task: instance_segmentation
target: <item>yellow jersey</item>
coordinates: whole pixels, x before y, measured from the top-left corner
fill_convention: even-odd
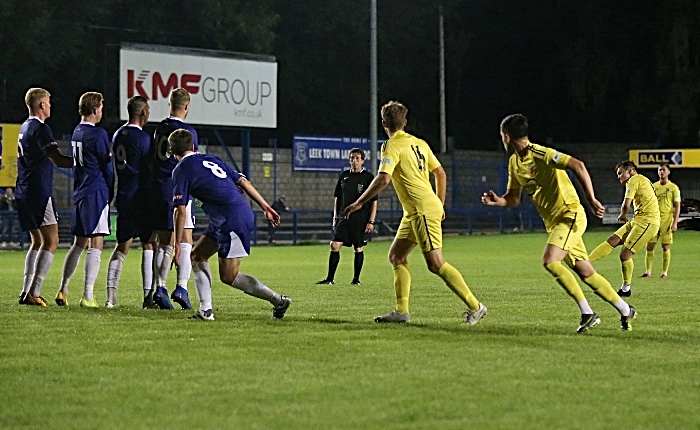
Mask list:
[[[660,217],[659,206],[653,186],[650,180],[646,177],[637,173],[629,178],[625,185],[625,199],[632,199],[634,206],[634,218],[638,221],[650,223],[656,225],[660,225]]]
[[[526,155],[521,159],[516,153],[510,156],[508,170],[509,175],[507,189],[512,190],[519,190],[524,189],[531,199],[538,212],[542,218],[548,231],[566,214],[581,214],[585,216],[585,212],[574,187],[565,170],[571,156],[540,145],[528,142]]]
[[[392,183],[404,210],[404,217],[409,220],[422,215],[442,217],[444,209],[442,203],[433,190],[429,179],[430,172],[441,166],[439,162],[426,142],[403,131],[399,130],[381,146],[381,161],[378,172],[391,175]]]
[[[678,186],[670,181],[663,185],[658,181],[652,185],[658,202],[661,221],[673,222],[674,213],[674,203],[681,203],[681,194]]]

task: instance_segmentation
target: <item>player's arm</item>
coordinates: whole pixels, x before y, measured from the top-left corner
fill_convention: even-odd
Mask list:
[[[679,218],[681,209],[681,202],[679,201],[675,201],[674,204],[674,213],[673,222],[671,226],[671,231],[673,232],[677,231]]]
[[[334,208],[332,224],[332,228],[335,229],[337,222],[342,211],[341,205],[341,201],[338,197],[334,197]]]
[[[353,203],[346,207],[344,211],[344,217],[348,218],[350,214],[360,209],[368,201],[379,194],[391,181],[391,175],[384,172],[379,172],[377,176],[372,181],[369,186],[356,202]]]
[[[586,167],[582,161],[572,157],[568,161],[566,168],[574,173],[584,192],[586,199],[590,205],[594,215],[599,218],[603,217],[606,208],[596,199],[591,179]]]
[[[488,206],[511,207],[515,207],[520,204],[522,188],[509,188],[505,194],[499,197],[492,189],[488,192],[483,194],[482,199],[482,203]]]
[[[430,172],[435,176],[435,191],[437,196],[440,200],[444,207],[446,195],[447,179],[446,172],[442,166],[439,166]]]
[[[618,217],[618,221],[624,222],[628,222],[627,214],[629,211],[631,207],[632,203],[632,199],[630,198],[625,198],[622,203],[620,211],[620,215]]]
[[[175,241],[174,243],[178,244],[183,242],[184,238],[184,227],[186,216],[186,205],[176,205],[173,216],[174,226]],[[175,265],[179,267],[180,247],[175,245],[172,260]]]
[[[72,168],[73,164],[72,157],[62,154],[59,148],[57,146],[48,152],[47,156],[57,167],[62,168]]]
[[[266,201],[253,186],[252,183],[243,176],[242,175],[236,183],[250,198],[254,200],[263,211],[267,220],[275,227],[279,226],[280,222],[280,216]]]
[[[376,199],[370,203],[370,213],[368,222],[366,226],[365,232],[370,233],[374,231],[374,227],[376,218],[376,214],[378,205],[378,200]]]

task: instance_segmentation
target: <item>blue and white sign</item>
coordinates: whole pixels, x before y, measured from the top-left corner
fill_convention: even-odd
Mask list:
[[[350,150],[354,148],[359,148],[365,151],[365,160],[371,159],[370,143],[370,138],[346,137],[314,136],[305,136],[295,135],[293,138],[293,159],[292,163],[293,171],[298,172],[340,172],[349,169],[349,158]],[[369,163],[365,162],[365,167],[369,167]],[[381,145],[380,141],[377,145]]]

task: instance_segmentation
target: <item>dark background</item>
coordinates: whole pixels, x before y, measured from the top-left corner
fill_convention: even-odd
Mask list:
[[[438,58],[438,4],[445,5],[447,128],[456,148],[499,150],[498,124],[504,115],[520,111],[530,117],[532,139],[549,142],[652,142],[661,147],[695,147],[699,146],[700,40],[700,1],[685,0],[641,1],[501,0],[378,0],[379,66],[379,104],[394,98],[409,106],[409,130],[438,146],[439,129]],[[99,2],[31,0],[5,1],[0,8],[0,122],[21,123],[28,115],[22,99],[28,87],[41,86],[52,92],[52,117],[48,121],[57,136],[68,135],[79,120],[76,101],[84,91],[103,91],[107,97],[103,125],[110,132],[118,126],[116,99],[108,94],[117,77],[116,46],[123,42],[146,43],[275,55],[279,64],[278,129],[253,131],[253,145],[266,145],[269,137],[277,138],[281,146],[290,146],[292,133],[367,136],[369,128],[369,0],[232,0],[228,1],[104,0]],[[223,130],[235,142],[236,129]],[[204,136],[212,130],[198,126]]]

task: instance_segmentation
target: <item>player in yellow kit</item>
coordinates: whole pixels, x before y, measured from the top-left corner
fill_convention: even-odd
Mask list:
[[[396,302],[395,311],[375,318],[375,322],[400,323],[410,322],[409,303],[411,276],[407,258],[416,245],[420,247],[429,270],[439,276],[446,284],[466,305],[467,309],[463,314],[465,324],[474,325],[487,313],[487,308],[475,298],[458,270],[445,261],[442,254],[442,234],[441,223],[445,216],[443,207],[446,193],[446,173],[426,142],[405,132],[407,108],[398,102],[392,101],[384,105],[381,110],[382,124],[389,138],[382,147],[381,162],[378,174],[358,200],[347,207],[344,213],[345,217],[358,210],[392,182],[404,211],[403,217],[389,252],[389,259],[393,267]],[[429,177],[432,172],[436,180],[436,192],[432,189]]]
[[[565,170],[572,171],[581,185],[593,212],[599,219],[603,216],[605,209],[595,196],[591,180],[584,163],[575,158],[552,149],[530,142],[528,136],[528,121],[524,115],[516,114],[507,117],[501,122],[501,134],[504,147],[511,155],[509,161],[509,177],[506,194],[499,196],[493,191],[484,194],[481,201],[488,206],[515,207],[520,203],[523,189],[527,193],[543,220],[549,236],[542,260],[543,266],[575,301],[581,313],[581,320],[577,332],[582,333],[599,324],[601,320],[592,310],[574,276],[560,263],[564,261],[599,296],[617,309],[621,316],[621,330],[631,330],[630,320],[636,316],[635,309],[619,297],[608,281],[597,273],[588,260],[588,255],[582,238],[587,226],[586,214],[573,185]]]
[[[644,278],[651,278],[654,255],[654,249],[657,242],[661,241],[662,247],[662,269],[661,278],[666,278],[668,275],[668,269],[670,265],[671,253],[670,248],[673,241],[673,234],[677,229],[681,206],[681,195],[679,187],[674,183],[669,180],[670,168],[668,164],[662,163],[657,169],[659,180],[652,185],[658,201],[660,216],[660,227],[657,236],[648,243],[646,248],[645,269],[645,273],[641,276]]]
[[[593,262],[610,254],[615,247],[623,245],[620,254],[623,282],[618,294],[625,297],[631,296],[631,281],[634,268],[632,257],[657,235],[660,223],[659,205],[651,181],[643,175],[637,173],[637,166],[631,161],[625,161],[617,164],[616,171],[620,183],[625,185],[625,195],[618,220],[626,223],[590,254],[590,261]],[[634,216],[632,220],[628,220],[627,215],[631,207],[634,202]]]

